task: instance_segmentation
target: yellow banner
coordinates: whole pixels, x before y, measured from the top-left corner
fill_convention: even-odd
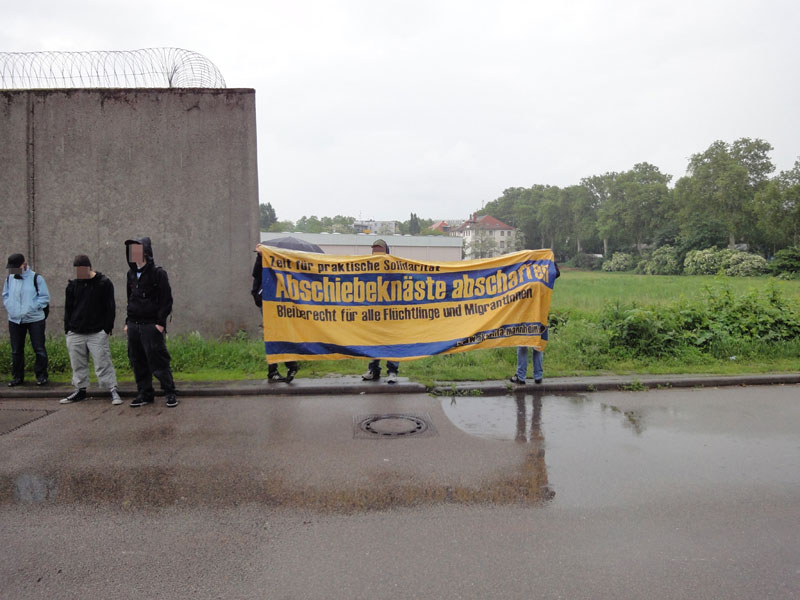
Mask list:
[[[547,338],[547,320],[556,271],[552,250],[527,250],[488,259],[434,263],[400,258],[389,255],[341,256],[292,251],[259,245],[263,268],[262,289],[265,350],[271,362],[351,358],[356,357],[399,361],[482,348],[526,345],[544,350]]]

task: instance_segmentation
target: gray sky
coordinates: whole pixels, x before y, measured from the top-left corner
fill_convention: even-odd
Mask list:
[[[688,157],[719,139],[729,142],[741,137],[762,138],[774,145],[772,157],[778,171],[790,169],[800,154],[800,4],[795,0],[550,0],[278,0],[247,1],[166,0],[31,0],[4,4],[0,51],[123,50],[167,46],[199,51],[218,66],[229,87],[256,88],[257,105],[260,203],[271,202],[281,220],[296,220],[305,214],[407,220],[411,211],[424,218],[463,218],[510,187],[577,184],[582,177],[630,169],[636,162],[650,162],[676,179],[685,173]]]

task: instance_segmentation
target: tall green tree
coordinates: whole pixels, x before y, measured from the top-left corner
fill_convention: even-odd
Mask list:
[[[725,225],[729,240],[728,245],[733,249],[737,239],[746,238],[756,220],[753,214],[755,194],[766,185],[768,174],[775,169],[767,154],[773,149],[765,140],[742,138],[731,144],[716,140],[706,151],[691,156],[687,170],[687,179],[680,187],[680,193],[675,196],[679,202],[683,221],[700,218],[718,220]]]
[[[409,234],[414,235],[419,235],[421,228],[420,222],[418,217],[415,213],[411,213],[409,218],[408,229]]]
[[[473,232],[472,240],[466,246],[466,251],[468,256],[473,259],[480,258],[486,258],[494,256],[497,249],[497,242],[488,230],[477,228]]]
[[[771,253],[783,247],[800,244],[800,159],[798,159],[792,170],[784,171],[761,188],[756,194],[754,203],[756,212],[758,216],[757,220],[758,228],[764,238]]]
[[[277,222],[276,212],[270,203],[259,205],[260,214],[259,223],[261,231],[268,231],[273,224]]]
[[[596,224],[597,232],[603,244],[603,256],[610,256],[612,250],[626,245],[630,242],[630,237],[623,227],[624,200],[619,179],[621,175],[616,172],[608,172],[604,174],[581,179],[581,185],[587,189],[592,199],[592,203],[596,208],[597,219]]]
[[[668,186],[671,176],[663,173],[655,166],[648,163],[638,163],[630,170],[622,174],[618,181],[621,188],[622,209],[621,213],[622,225],[629,235],[633,239],[638,251],[646,244],[651,242],[658,227],[662,225],[669,212],[669,206],[670,194]]]

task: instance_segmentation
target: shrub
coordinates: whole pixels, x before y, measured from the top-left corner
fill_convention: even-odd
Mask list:
[[[689,250],[684,261],[684,273],[688,275],[715,275],[721,271],[722,256],[716,248],[710,248],[702,250]]]
[[[577,268],[591,270],[600,270],[603,261],[602,257],[583,253],[578,253],[569,262],[568,264]]]
[[[735,250],[725,249],[718,249],[713,247],[702,250],[692,250],[687,253],[684,262],[684,273],[688,275],[714,275],[725,272],[729,268],[734,257],[741,253]]]
[[[617,306],[606,309],[603,319],[610,331],[610,344],[617,354],[635,356],[639,355],[648,356],[664,356],[672,353],[675,348],[674,340],[675,330],[669,322],[671,316],[668,311],[655,308],[646,308],[632,307],[624,308]]]
[[[766,260],[759,255],[742,252],[739,252],[732,255],[725,270],[725,274],[729,276],[756,276],[764,274],[768,271],[768,265]]]
[[[667,245],[659,248],[654,251],[651,258],[644,266],[644,273],[654,275],[673,275],[681,273],[681,265],[679,261],[679,252],[677,248]]]
[[[563,324],[557,331],[553,331],[547,348],[547,353],[561,362],[580,366],[584,370],[592,370],[605,368],[610,359],[609,332],[599,324],[593,321],[581,319],[572,319]]]
[[[800,273],[800,247],[796,246],[794,247],[786,248],[776,252],[774,259],[770,265],[771,271],[776,274],[783,273]]]
[[[631,270],[634,266],[633,255],[626,253],[618,252],[613,254],[612,258],[604,262],[602,266],[602,270],[611,272],[616,271],[626,271]]]

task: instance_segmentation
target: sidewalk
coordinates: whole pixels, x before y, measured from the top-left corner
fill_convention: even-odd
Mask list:
[[[738,375],[734,376],[716,375],[636,375],[546,378],[541,385],[535,385],[532,380],[522,387],[505,380],[474,382],[438,382],[429,390],[423,385],[401,377],[396,384],[388,384],[383,380],[376,382],[363,382],[360,376],[339,376],[314,379],[299,378],[290,383],[271,383],[264,379],[236,381],[198,382],[176,382],[179,395],[184,397],[245,396],[373,394],[399,394],[430,393],[438,395],[504,395],[516,391],[554,393],[654,388],[709,387],[755,385],[800,384],[800,372],[794,373]],[[0,399],[59,398],[66,396],[74,388],[67,384],[51,384],[40,387],[32,383],[11,389],[4,385],[0,390]],[[134,383],[121,384],[119,391],[122,396],[131,397],[135,395]],[[89,396],[101,397],[109,394],[92,384],[87,391]]]

